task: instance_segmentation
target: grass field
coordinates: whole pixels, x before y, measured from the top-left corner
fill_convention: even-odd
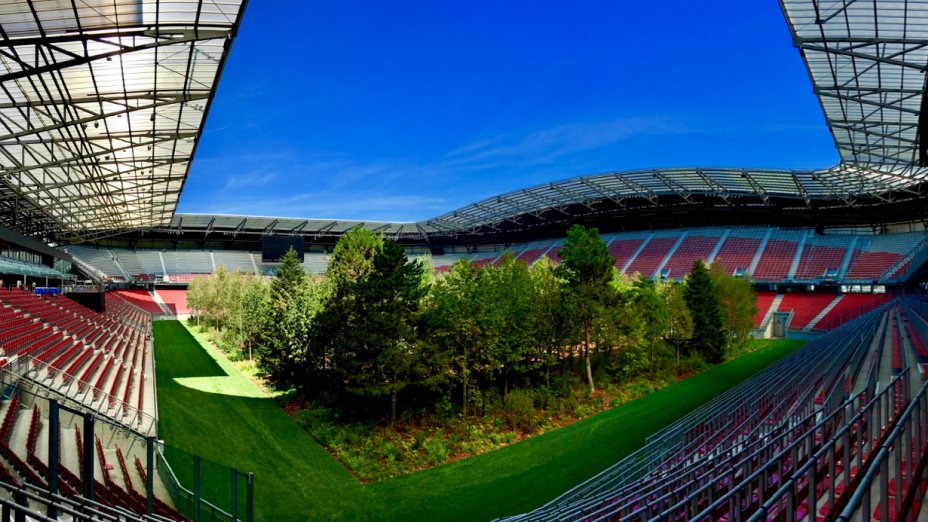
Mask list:
[[[170,445],[220,463],[255,472],[256,519],[266,521],[329,520],[485,520],[533,509],[643,445],[644,438],[799,347],[799,342],[781,341],[634,401],[555,431],[475,457],[366,486],[362,485],[288,417],[273,400],[263,397],[258,388],[211,347],[200,345],[180,322],[160,321],[154,324],[159,410],[159,437]]]

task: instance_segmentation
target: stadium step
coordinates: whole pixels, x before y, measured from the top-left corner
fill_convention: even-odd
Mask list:
[[[115,266],[116,266],[125,278],[126,282],[127,281],[131,280],[130,276],[120,262],[117,256],[110,250],[106,248],[106,251],[111,257]]]
[[[654,238],[655,234],[651,233],[645,238],[636,250],[628,259],[622,267],[620,271],[621,273],[625,274],[628,269],[634,262],[639,255],[646,247],[650,241]]]
[[[804,329],[806,331],[811,331],[817,324],[820,321],[841,301],[845,294],[839,294],[809,322]]]
[[[808,233],[803,234],[796,249],[795,254],[786,277],[786,279],[790,280],[794,279],[800,263],[806,242],[808,237]]]
[[[766,313],[759,326],[760,329],[764,329],[767,325],[777,310],[785,295],[779,292],[775,297],[769,308]]]
[[[256,262],[253,254],[249,254],[249,258],[251,262],[254,272],[255,276],[259,276],[260,272]],[[211,258],[213,256],[212,252],[211,254]]]
[[[156,292],[148,291],[149,295],[150,295],[152,300],[161,308],[163,313],[167,315],[172,315],[173,313],[167,305]]]
[[[842,281],[847,272],[849,266],[854,256],[855,251],[859,242],[859,237],[854,236],[851,242],[847,247],[845,255],[841,265],[838,271],[838,279]]]
[[[158,255],[162,270],[162,274],[167,275],[168,273],[165,263],[163,253],[162,251],[158,251]]]
[[[688,235],[688,231],[683,231],[678,237],[676,241],[657,266],[653,274],[655,279],[660,279],[662,270],[683,242]]]
[[[706,264],[711,265],[720,250],[727,239],[731,233],[731,228],[726,228],[716,244],[713,248],[706,260]]]

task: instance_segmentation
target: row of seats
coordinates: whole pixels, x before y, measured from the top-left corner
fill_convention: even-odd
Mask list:
[[[190,311],[187,306],[187,290],[183,289],[176,289],[158,288],[156,293],[173,314],[188,314]]]
[[[117,290],[111,293],[130,302],[137,307],[146,312],[154,314],[160,314],[164,312],[148,290],[138,289],[125,289],[123,290]]]
[[[62,414],[57,448],[59,476],[57,490],[65,498],[74,498],[82,491],[85,481],[93,480],[96,502],[140,514],[146,512],[145,484],[147,473],[141,462],[145,445],[114,434],[118,422],[135,427],[145,406],[147,358],[151,351],[151,315],[116,293],[106,294],[106,312],[98,313],[62,296],[38,296],[23,290],[0,289],[0,346],[4,362],[30,356],[32,371],[23,376],[35,382],[24,389],[35,390],[49,387],[98,413],[92,447],[84,448],[80,431],[83,418]],[[46,489],[51,450],[48,446],[48,402],[39,396],[14,388],[12,397],[0,403],[0,463],[0,480],[15,487],[27,484]],[[170,504],[170,498],[154,498],[155,513],[164,519],[185,520]],[[86,449],[94,455],[93,476],[85,476],[82,465]],[[75,438],[62,437],[69,430],[73,430]]]
[[[150,351],[151,316],[116,296],[107,296],[107,301],[113,304],[105,314],[98,313],[64,297],[43,297],[20,290],[0,290],[0,310],[8,316],[12,314],[37,325],[35,332],[0,344],[4,358],[28,359],[33,369],[32,377],[50,387],[82,394],[92,389],[85,405],[120,420],[133,424],[140,422],[144,405],[145,385],[145,361]]]
[[[851,293],[842,295],[833,306],[812,328],[816,330],[831,330],[858,316],[875,308],[892,299],[892,296],[888,294],[864,294]]]
[[[182,273],[180,274],[171,274],[169,277],[169,282],[173,283],[182,284],[188,284],[195,279],[204,278],[209,276],[209,273]]]
[[[848,323],[817,339],[656,434],[640,450],[532,512],[504,519],[510,521],[693,520],[697,521],[776,520],[807,522],[830,520],[916,520],[926,485],[925,476],[913,477],[911,471],[926,466],[928,439],[909,435],[922,432],[928,413],[928,386],[911,363],[907,347],[911,342],[899,325],[905,323],[904,313],[916,304],[899,300]],[[924,334],[912,328],[911,338],[924,345]],[[897,356],[883,357],[893,342],[899,347]],[[897,376],[886,378],[890,363]],[[903,504],[899,500],[914,497],[916,502]]]
[[[616,267],[625,273],[681,279],[686,275],[696,259],[718,261],[729,274],[741,273],[761,282],[837,280],[853,281],[894,280],[908,275],[910,264],[903,263],[923,253],[925,235],[921,233],[887,234],[883,236],[820,236],[808,229],[738,228],[732,229],[697,229],[689,231],[663,231],[652,234],[639,232],[604,236],[610,253],[616,260]],[[557,262],[557,245],[539,254],[535,246],[529,244],[470,255],[471,262],[479,266],[498,263],[502,255],[509,251],[515,256],[536,259],[546,255]],[[454,260],[436,256],[433,261],[437,267],[445,266]]]
[[[621,233],[603,235],[611,255],[616,258],[616,267],[628,274],[640,273],[646,276],[659,276],[658,269],[674,280],[686,276],[695,259],[717,259],[729,273],[745,273],[757,281],[778,282],[790,279],[801,281],[832,279],[867,282],[903,279],[909,276],[912,268],[924,260],[926,235],[921,232],[896,233],[873,236],[819,235],[812,229],[787,229],[756,227],[734,227]],[[69,252],[112,278],[143,278],[147,281],[169,281],[183,284],[198,274],[208,274],[221,264],[230,271],[271,275],[277,265],[261,262],[261,252],[234,251],[178,250],[174,251],[111,249],[81,245],[65,247]],[[530,265],[545,256],[559,263],[558,252],[564,240],[559,238],[513,245],[469,254],[453,253],[432,256],[431,262],[440,272],[461,257],[466,257],[477,266],[499,263],[504,253],[509,253]],[[307,274],[324,272],[327,262],[327,254],[306,252],[303,265]]]
[[[111,446],[105,446],[97,433],[94,437],[94,443],[90,449],[94,457],[94,477],[86,477],[82,465],[85,452],[78,419],[59,425],[58,450],[59,494],[67,498],[73,498],[83,491],[84,480],[94,481],[94,500],[106,506],[124,509],[137,514],[145,514],[147,509],[144,488],[147,475],[139,457],[138,446],[133,446],[132,455],[137,463],[135,468],[127,466],[124,450],[115,439],[110,442]],[[47,490],[49,450],[47,432],[49,427],[45,412],[36,401],[31,408],[24,408],[20,395],[16,394],[5,403],[6,407],[0,432],[0,480],[19,487],[27,483]],[[166,501],[156,497],[154,501],[155,514],[170,520],[182,521],[187,520]],[[70,429],[75,435],[72,441],[65,442],[63,434]],[[108,462],[107,454],[116,455],[119,468]],[[69,454],[68,449],[73,447],[77,454]]]
[[[785,293],[776,311],[783,312],[792,312],[793,314],[790,324],[791,329],[799,330],[803,329],[836,298],[836,294],[802,293]]]
[[[755,328],[765,327],[765,321],[774,312],[793,313],[788,328],[794,330],[806,330],[829,331],[879,306],[893,298],[892,294],[873,294],[855,293],[837,294],[827,293],[793,292],[781,294],[771,291],[757,291],[757,312],[754,317]]]

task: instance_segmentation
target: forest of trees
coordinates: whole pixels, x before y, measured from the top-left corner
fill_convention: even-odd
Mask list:
[[[746,339],[756,312],[755,295],[748,280],[731,277],[718,265],[708,267],[698,260],[684,283],[662,282],[621,276],[597,230],[575,225],[570,229],[557,266],[544,257],[531,267],[507,255],[495,266],[476,267],[462,258],[445,273],[437,273],[422,261],[409,259],[401,245],[361,228],[350,230],[336,244],[324,276],[306,276],[295,252],[288,252],[270,280],[224,270],[221,266],[211,277],[192,281],[188,291],[188,305],[196,314],[193,320],[211,328],[217,341],[242,357],[255,358],[267,381],[278,389],[294,389],[301,397],[327,405],[334,405],[364,417],[389,419],[392,424],[403,410],[424,412],[449,411],[463,416],[478,415],[491,403],[505,403],[514,390],[533,390],[533,397],[556,397],[583,385],[591,392],[603,384],[700,364],[716,364]]]

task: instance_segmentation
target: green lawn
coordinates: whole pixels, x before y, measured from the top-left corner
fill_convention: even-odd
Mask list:
[[[643,445],[644,438],[800,346],[800,342],[781,341],[639,399],[550,433],[464,460],[366,486],[362,485],[249,381],[210,347],[202,347],[179,322],[161,320],[154,325],[160,422],[159,435],[166,443],[208,459],[255,473],[256,519],[269,521],[316,520],[485,520],[531,510]]]

